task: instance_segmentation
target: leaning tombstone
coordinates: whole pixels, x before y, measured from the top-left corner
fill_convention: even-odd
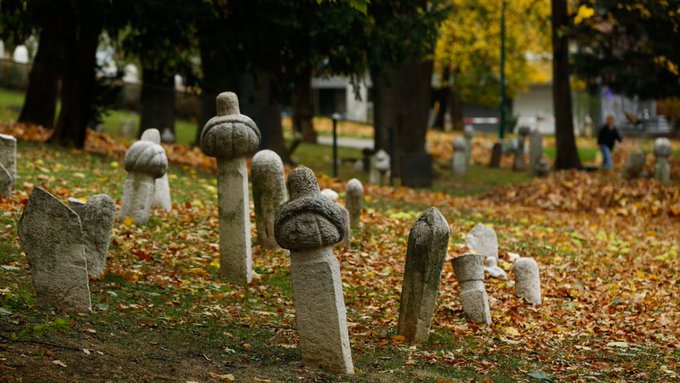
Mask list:
[[[83,233],[83,238],[88,274],[93,277],[97,277],[101,275],[105,268],[115,217],[116,206],[114,202],[108,195],[102,194],[89,198],[87,202],[83,202],[77,199],[68,199],[68,206],[80,217]]]
[[[662,183],[666,183],[670,182],[670,171],[671,171],[668,159],[672,153],[672,148],[670,140],[664,137],[660,137],[655,140],[654,147],[654,154],[656,158],[655,171],[655,178]]]
[[[498,243],[497,236],[494,230],[480,223],[475,226],[467,235],[467,246],[473,253],[483,255],[485,265],[484,270],[494,278],[507,279],[507,275],[504,270],[498,266],[498,261],[499,257],[498,252]]]
[[[304,364],[311,367],[321,368],[335,372],[352,374],[354,370],[351,354],[339,264],[333,253],[332,247],[345,237],[347,225],[340,206],[321,194],[315,175],[310,169],[303,167],[295,168],[288,176],[287,183],[290,200],[278,210],[275,225],[276,240],[282,248],[290,250],[291,260],[291,277],[300,342],[299,346]]]
[[[499,168],[500,167],[503,151],[503,147],[501,142],[495,142],[492,148],[491,157],[491,159],[489,165],[489,167],[495,168]]]
[[[345,199],[345,208],[349,211],[350,219],[350,226],[357,229],[360,225],[360,219],[364,196],[364,192],[362,183],[358,179],[354,178],[349,180],[346,186]]]
[[[172,205],[168,175],[167,171],[162,177],[157,178],[155,182],[154,195],[152,201],[152,207],[157,207],[168,211],[172,211]],[[161,137],[158,130],[152,128],[144,131],[140,139],[143,141],[148,141],[158,145],[161,143]]]
[[[259,130],[252,119],[240,113],[237,95],[231,92],[225,92],[217,95],[217,115],[207,122],[201,134],[200,145],[204,154],[217,158],[217,165],[220,241],[220,274],[222,278],[237,283],[249,283],[252,279],[252,258],[250,228],[248,177],[245,156],[257,150],[261,138]]]
[[[447,253],[450,230],[447,222],[438,209],[431,207],[419,216],[409,234],[405,269],[401,295],[398,334],[404,336],[407,342],[422,343],[427,341],[439,286],[442,268]]]
[[[537,305],[541,304],[541,291],[539,271],[537,263],[534,259],[526,257],[521,257],[515,263],[513,269],[515,276],[515,290],[518,297],[525,300],[532,305]]]
[[[646,158],[644,151],[640,150],[635,150],[629,155],[622,171],[622,177],[625,179],[639,178],[644,169]]]
[[[91,310],[91,303],[87,265],[81,221],[76,213],[44,189],[35,186],[21,217],[17,228],[22,247],[27,256],[38,302],[43,306],[59,310],[81,312]]]
[[[465,176],[467,169],[467,161],[466,156],[468,151],[466,145],[465,139],[458,137],[453,142],[454,153],[452,161],[452,171],[455,176]]]
[[[491,324],[491,317],[488,298],[484,285],[484,266],[483,268],[484,256],[477,254],[466,254],[452,260],[455,275],[460,285],[461,290],[460,295],[464,313],[472,322],[483,324]]]
[[[469,166],[471,162],[471,158],[473,149],[473,139],[475,132],[474,125],[464,125],[464,137],[466,145],[466,165]]]
[[[540,130],[537,128],[531,132],[529,140],[529,172],[535,175],[540,171],[541,163],[543,156],[543,136]]]
[[[278,154],[271,150],[266,149],[257,152],[252,159],[251,167],[252,187],[258,242],[262,247],[273,249],[278,248],[274,235],[274,224],[277,208],[286,201],[287,197],[283,162]]]
[[[517,146],[514,152],[515,155],[513,163],[513,170],[518,171],[525,170],[526,166],[525,159],[525,142],[527,137],[530,133],[530,128],[526,126],[521,126],[518,130],[519,137],[517,141]]]
[[[168,164],[166,156],[162,147],[149,141],[136,141],[128,150],[125,156],[124,162],[125,170],[129,172],[124,185],[124,190],[121,204],[120,219],[131,217],[136,224],[142,224],[148,221],[150,211],[155,190],[156,179],[163,176],[167,170]]]
[[[15,137],[8,135],[0,134],[0,195],[10,195],[16,181],[17,174],[16,169],[16,141]]]

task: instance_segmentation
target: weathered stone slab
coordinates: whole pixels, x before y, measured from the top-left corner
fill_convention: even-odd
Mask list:
[[[12,191],[14,181],[11,175],[7,169],[0,162],[0,196],[10,196]]]
[[[514,152],[513,170],[517,171],[521,171],[526,169],[525,153],[525,142],[527,137],[530,133],[530,128],[526,126],[520,126],[518,130],[519,137],[517,141],[517,146]]]
[[[497,236],[494,230],[480,223],[475,226],[467,235],[467,246],[473,253],[483,255],[484,257],[485,271],[495,278],[507,279],[507,275],[504,270],[498,266],[498,261],[499,257],[498,252],[498,243]]]
[[[16,140],[13,136],[0,134],[0,195],[4,195],[9,196],[13,190],[17,175],[16,166]]]
[[[274,234],[274,225],[277,208],[287,200],[287,194],[285,184],[284,166],[280,157],[276,152],[269,150],[261,150],[255,154],[252,160],[251,167],[252,186],[258,241],[261,246],[268,248],[278,248]]]
[[[461,287],[461,301],[464,312],[469,319],[476,323],[487,324],[491,324],[491,317],[487,294],[484,287],[484,266],[483,268],[484,257],[479,254],[465,254],[465,255],[452,259],[452,263],[456,277]]]
[[[639,178],[644,169],[646,158],[644,151],[640,150],[635,150],[629,155],[622,171],[622,177],[626,179]]]
[[[530,164],[529,171],[533,174],[538,175],[538,173],[542,171],[541,164],[543,156],[543,135],[539,129],[535,129],[530,133],[529,144],[529,154]]]
[[[541,304],[541,291],[539,271],[536,261],[532,258],[522,257],[515,262],[513,269],[515,276],[515,285],[516,295],[533,305],[537,305]]]
[[[18,224],[18,231],[22,247],[27,256],[38,301],[41,305],[62,311],[71,311],[82,312],[91,310],[91,305],[87,266],[81,221],[75,212],[45,190],[35,186]]]
[[[114,201],[106,194],[92,196],[86,203],[76,199],[69,199],[68,205],[80,218],[82,226],[88,274],[93,277],[97,277],[101,275],[105,268],[115,217],[116,209]]]
[[[491,157],[489,165],[489,167],[495,168],[499,168],[500,166],[501,161],[503,153],[503,147],[501,142],[495,142],[492,148]]]
[[[217,158],[218,197],[220,230],[220,274],[223,279],[240,284],[249,283],[252,279],[252,256],[250,230],[248,179],[245,156],[257,150],[261,137],[260,132],[253,120],[240,113],[237,95],[231,92],[224,92],[217,96],[217,116],[210,119],[202,130],[200,144],[202,151],[207,155]]]
[[[427,341],[439,286],[443,264],[447,253],[450,230],[447,222],[438,209],[431,207],[419,216],[409,235],[405,269],[401,295],[400,312],[398,326],[398,334],[403,335],[408,342],[417,343],[422,343]]]
[[[120,219],[124,219],[129,216],[133,218],[136,224],[142,224],[148,221],[151,206],[155,189],[155,180],[166,173],[168,164],[164,149],[161,146],[149,141],[137,141],[127,151],[124,161],[126,171],[128,171],[128,175],[124,185],[123,197],[121,202]]]
[[[343,240],[346,235],[347,224],[342,207],[321,194],[315,175],[309,168],[298,167],[289,174],[287,182],[290,200],[278,210],[275,225],[275,237],[280,246],[291,251],[291,277],[300,342],[299,346],[304,364],[311,367],[320,368],[335,372],[351,374],[354,372],[349,341],[344,300],[338,260],[333,256],[332,246]]]
[[[464,176],[467,170],[467,165],[468,159],[466,158],[468,150],[467,148],[465,139],[459,137],[454,140],[453,143],[454,154],[452,160],[452,171],[455,176]]]
[[[350,227],[357,228],[360,226],[360,220],[364,197],[364,191],[362,183],[358,179],[354,178],[349,180],[346,186],[345,199],[345,206],[349,212],[350,218]]]
[[[670,140],[664,137],[660,137],[655,140],[654,149],[654,154],[656,158],[655,171],[655,177],[659,182],[666,183],[670,182],[671,171],[670,166],[668,159],[672,153],[672,148]]]

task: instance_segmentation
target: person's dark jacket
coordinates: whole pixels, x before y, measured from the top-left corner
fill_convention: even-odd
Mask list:
[[[621,142],[622,140],[621,136],[618,130],[615,126],[610,128],[606,125],[601,126],[599,130],[597,142],[598,145],[604,145],[608,146],[612,151],[614,147],[616,142],[616,141]]]

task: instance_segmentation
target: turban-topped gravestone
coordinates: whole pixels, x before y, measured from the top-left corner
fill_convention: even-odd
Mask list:
[[[164,150],[161,146],[149,141],[136,141],[128,150],[125,156],[124,163],[125,169],[128,173],[124,186],[123,198],[121,203],[120,220],[130,216],[136,224],[142,224],[148,221],[150,211],[154,195],[156,179],[161,177],[167,172],[168,162]]]
[[[274,235],[274,223],[277,209],[287,198],[285,183],[284,167],[281,159],[276,152],[269,150],[261,150],[255,154],[252,160],[251,169],[253,195],[258,242],[261,246],[274,249],[278,247]]]
[[[257,150],[261,136],[255,122],[247,116],[240,114],[238,99],[233,92],[225,92],[218,95],[216,102],[217,115],[207,122],[201,133],[200,145],[204,154],[217,158],[219,220],[220,276],[224,279],[232,282],[244,284],[252,281],[252,257],[250,223],[248,177],[245,156]]]
[[[172,206],[169,182],[168,173],[167,170],[164,175],[156,179],[155,183],[154,194],[152,201],[152,207],[157,207],[168,211],[172,211]],[[161,143],[161,136],[159,130],[151,128],[144,131],[140,139],[143,141],[148,141],[158,145]]]
[[[346,236],[347,222],[341,206],[321,194],[315,175],[310,169],[303,167],[295,168],[289,175],[287,183],[290,200],[279,208],[275,224],[275,232],[276,240],[282,248],[290,250],[291,260],[291,277],[300,342],[300,349],[304,364],[311,367],[317,367],[336,372],[352,374],[354,370],[351,354],[340,271],[338,261],[333,254],[332,246],[340,242]]]

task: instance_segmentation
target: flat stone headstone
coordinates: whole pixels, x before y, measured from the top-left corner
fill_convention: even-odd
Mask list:
[[[541,304],[541,291],[539,271],[536,261],[531,258],[521,257],[515,263],[513,269],[515,276],[515,285],[516,295],[520,298],[525,300],[532,305],[537,305]]]
[[[18,225],[18,232],[22,247],[27,256],[38,301],[41,305],[59,310],[82,312],[91,310],[91,303],[83,232],[79,215],[41,187],[35,187],[23,212]]]
[[[656,158],[655,169],[655,177],[659,182],[666,183],[670,182],[671,172],[670,166],[668,159],[672,153],[672,148],[670,140],[664,137],[660,137],[655,140],[654,147],[654,154]]]
[[[252,160],[251,169],[252,187],[258,242],[262,246],[268,248],[278,248],[274,234],[274,224],[276,215],[276,211],[287,199],[287,194],[285,184],[284,166],[280,157],[276,152],[269,150],[261,150],[255,154]]]
[[[492,324],[488,298],[484,285],[484,266],[483,268],[484,256],[477,254],[466,254],[452,260],[455,275],[461,287],[460,295],[464,313],[472,322],[483,324]]]
[[[504,270],[499,267],[498,264],[499,255],[497,235],[494,230],[480,223],[475,226],[467,235],[467,246],[473,253],[483,255],[485,265],[484,270],[494,278],[507,279],[507,275]]]
[[[293,291],[300,342],[299,346],[304,364],[309,367],[320,368],[334,372],[352,374],[354,370],[351,353],[339,264],[332,250],[332,246],[340,242],[346,236],[347,223],[342,207],[321,194],[315,175],[309,168],[297,167],[288,176],[287,184],[290,200],[278,210],[275,225],[276,240],[282,248],[290,250],[291,260],[291,282]]]
[[[103,274],[105,267],[115,219],[116,207],[114,201],[106,194],[92,196],[86,203],[76,199],[69,199],[68,205],[80,218],[82,226],[88,274],[93,277],[97,277]]]
[[[447,253],[450,231],[448,224],[438,209],[433,207],[428,209],[418,217],[409,235],[405,269],[401,295],[398,334],[403,335],[408,342],[422,343],[427,341],[439,286],[443,264]]]
[[[644,151],[640,150],[636,150],[629,155],[622,171],[622,177],[626,179],[639,178],[644,169],[646,158]]]
[[[360,226],[360,220],[364,197],[364,191],[362,183],[358,179],[354,178],[349,180],[346,186],[345,199],[345,206],[349,212],[350,218],[350,227],[356,228]]]
[[[12,192],[14,180],[9,172],[0,162],[0,196],[10,196]]]
[[[432,157],[427,153],[410,153],[402,156],[401,180],[403,186],[417,188],[426,188],[432,186],[433,171],[432,164]]]

